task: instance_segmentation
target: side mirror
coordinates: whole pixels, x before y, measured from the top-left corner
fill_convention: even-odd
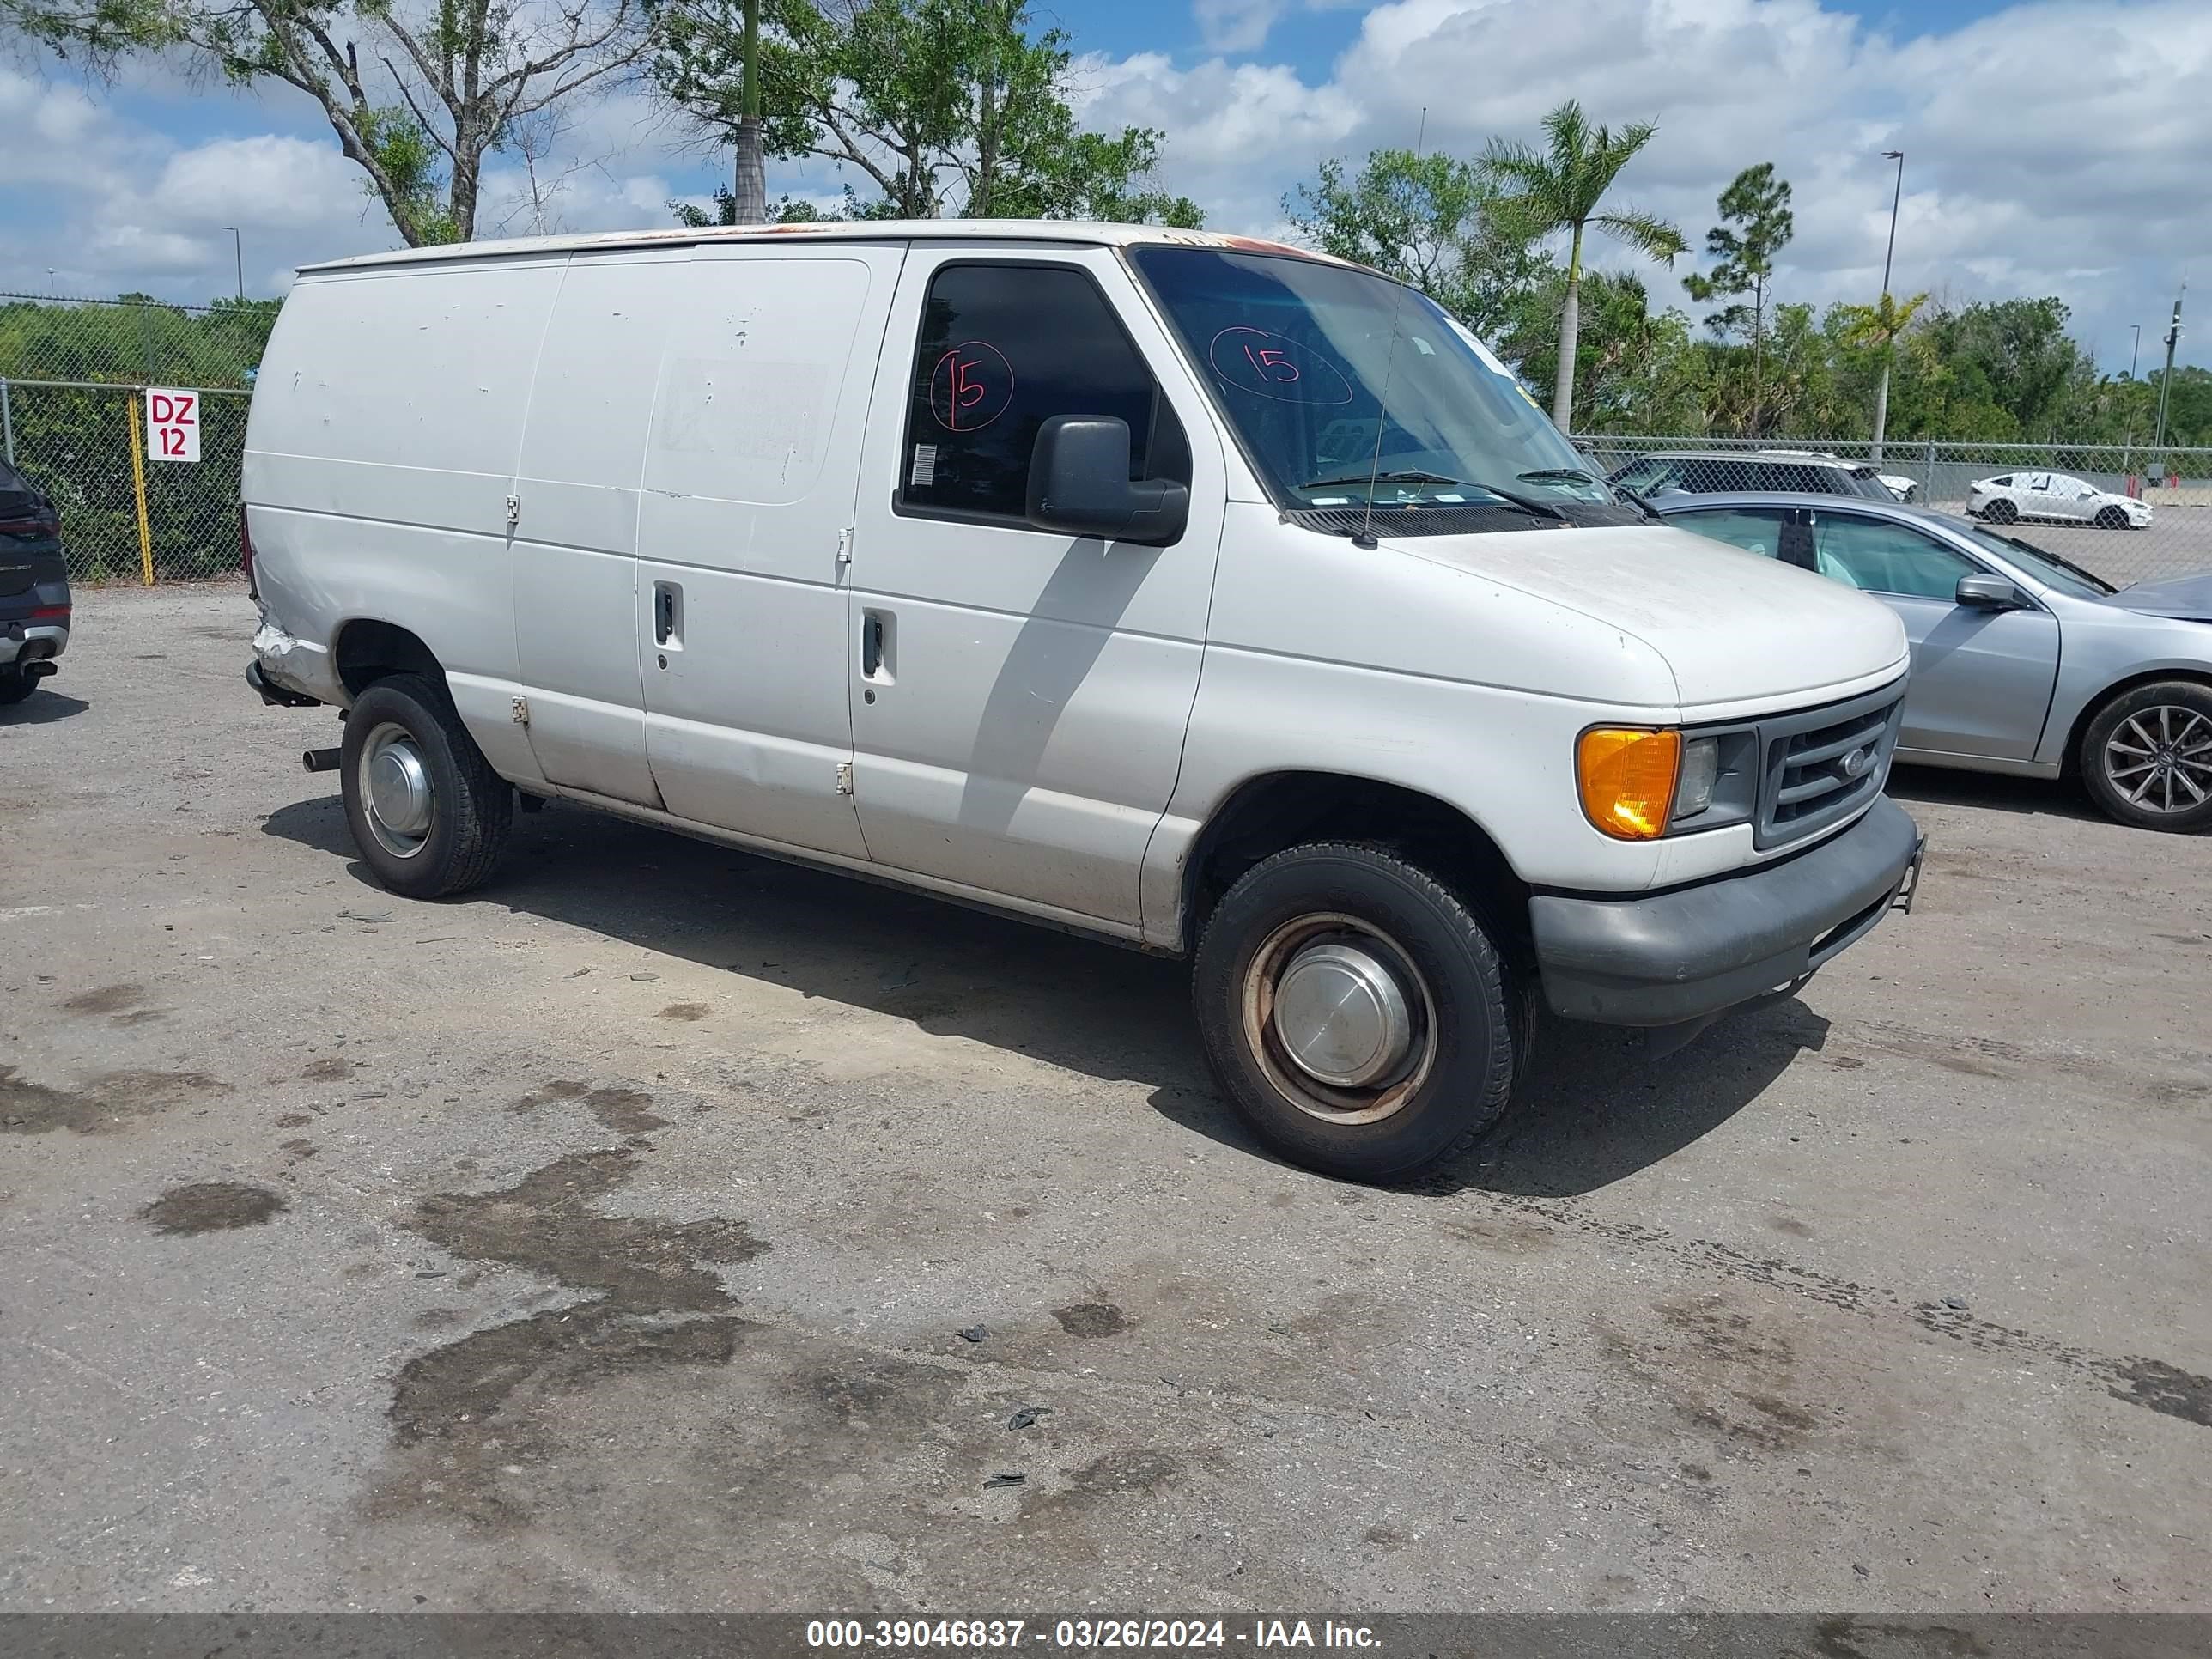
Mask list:
[[[1186,486],[1166,479],[1130,480],[1132,444],[1127,423],[1114,417],[1062,415],[1047,419],[1036,439],[1030,475],[1027,519],[1036,528],[1081,536],[1163,544],[1178,538],[1188,523],[1189,500]]]
[[[2023,607],[2027,602],[2025,596],[2014,584],[2002,577],[1987,574],[1969,574],[1960,578],[1954,592],[1954,602],[1960,606],[1985,610],[2002,611]]]

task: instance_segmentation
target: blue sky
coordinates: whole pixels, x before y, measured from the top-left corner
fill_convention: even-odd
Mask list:
[[[1165,133],[1163,182],[1199,198],[1217,227],[1279,232],[1282,199],[1324,159],[1411,141],[1425,106],[1429,145],[1470,155],[1492,133],[1530,139],[1546,107],[1575,95],[1601,120],[1656,119],[1660,134],[1626,178],[1626,194],[1701,238],[1719,191],[1740,166],[1771,160],[1795,186],[1799,231],[1777,283],[1782,297],[1820,303],[1877,291],[1892,178],[1882,149],[1908,151],[1895,286],[1954,298],[2058,294],[2106,366],[2126,367],[2131,322],[2160,333],[2178,279],[2212,270],[2205,159],[2212,155],[2212,6],[2197,0],[1120,0],[1109,6],[1055,1],[1037,14],[1071,35],[1082,118],[1103,129],[1139,122]],[[393,244],[394,234],[307,99],[282,88],[243,94],[154,65],[94,89],[20,52],[0,55],[0,288],[100,294],[139,288],[175,299],[203,299],[232,286],[232,224],[242,227],[248,291],[280,292],[296,264]],[[492,169],[483,233],[666,224],[670,197],[703,198],[724,169],[637,96],[596,105],[555,151],[553,195],[532,204],[511,160]],[[822,163],[775,164],[770,191],[832,197],[841,179]],[[1687,305],[1675,271],[1642,266],[1657,299]],[[1632,257],[1600,244],[1598,263],[1627,266]]]

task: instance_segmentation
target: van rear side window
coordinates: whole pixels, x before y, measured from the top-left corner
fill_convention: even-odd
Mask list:
[[[1088,274],[1064,266],[961,263],[940,269],[929,285],[915,363],[897,498],[901,508],[927,514],[1021,521],[1026,514],[1029,469],[1037,433],[1048,418],[1061,414],[1113,416],[1126,422],[1131,432],[1133,477],[1166,477],[1189,483],[1188,443],[1146,364]]]

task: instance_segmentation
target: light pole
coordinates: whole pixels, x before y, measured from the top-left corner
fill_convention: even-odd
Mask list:
[[[2124,441],[2124,487],[2132,480],[2131,455],[2132,433],[2132,387],[2136,378],[2140,345],[2141,325],[2132,325],[2133,339],[2131,352],[2130,378],[2130,385],[2128,423]]]
[[[237,228],[224,226],[219,228],[228,231],[234,235],[234,258],[236,275],[236,297],[242,301],[243,298],[242,259],[242,239]]]
[[[1905,153],[1900,150],[1883,151],[1883,158],[1894,160],[1897,164],[1892,215],[1881,289],[1881,315],[1886,329],[1888,324],[1891,273],[1901,194],[1902,177]],[[1887,415],[1887,404],[1893,354],[1893,332],[1885,336],[1883,361],[1879,383],[1870,459],[1878,465],[1882,459]]]
[[[2164,447],[2170,390],[2172,378],[2175,353],[2182,330],[2181,317],[2186,287],[2185,281],[2174,302],[2170,326],[2164,340],[2166,347],[2165,364],[2157,410],[2156,431],[2154,446],[2154,451],[2162,451]]]

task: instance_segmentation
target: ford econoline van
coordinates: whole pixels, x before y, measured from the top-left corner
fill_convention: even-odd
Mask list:
[[[1486,349],[1416,290],[1316,253],[1237,236],[1065,222],[876,222],[572,237],[398,252],[304,270],[285,303],[258,378],[243,470],[249,564],[262,618],[249,678],[266,698],[342,710],[342,798],[364,863],[395,892],[427,899],[462,893],[493,874],[518,797],[564,799],[771,855],[891,881],[1193,961],[1197,1023],[1221,1091],[1273,1149],[1323,1171],[1386,1181],[1451,1157],[1505,1114],[1541,1000],[1566,1018],[1649,1028],[1664,1048],[1723,1011],[1792,989],[1880,922],[1918,867],[1916,827],[1883,793],[1908,666],[1905,632],[1888,608],[1814,575],[1665,527],[1594,474]]]

